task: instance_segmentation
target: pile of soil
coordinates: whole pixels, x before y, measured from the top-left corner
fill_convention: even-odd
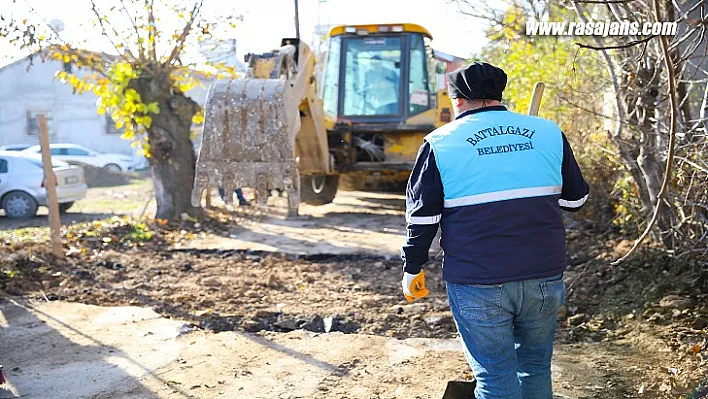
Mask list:
[[[69,162],[72,164],[83,167],[86,183],[89,188],[98,187],[111,187],[129,184],[134,180],[139,178],[138,174],[130,172],[115,172],[79,162]]]
[[[59,299],[99,305],[137,305],[154,307],[157,312],[191,321],[197,327],[217,331],[235,330],[256,331],[288,331],[303,329],[317,332],[340,331],[347,333],[365,333],[403,338],[412,337],[455,337],[455,325],[448,311],[444,287],[438,277],[430,279],[428,286],[434,289],[430,300],[409,304],[403,299],[397,283],[400,278],[400,262],[377,257],[359,256],[320,256],[298,257],[231,251],[147,251],[137,247],[132,250],[117,251],[112,249],[73,256],[65,260],[58,260],[36,249],[21,249],[11,256],[5,256],[1,268],[19,270],[18,275],[0,281],[0,288],[11,295],[32,294],[52,300]]]

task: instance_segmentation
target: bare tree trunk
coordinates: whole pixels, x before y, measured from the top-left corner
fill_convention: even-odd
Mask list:
[[[664,163],[662,155],[666,147],[665,142],[660,135],[660,125],[657,121],[662,117],[658,115],[657,106],[661,85],[660,72],[648,61],[645,67],[637,68],[637,77],[634,88],[639,94],[636,100],[637,113],[634,119],[635,125],[640,135],[639,146],[639,152],[637,162],[643,177],[647,191],[648,199],[651,204],[648,215],[652,213],[658,202],[658,195],[664,178]],[[657,224],[662,232],[668,231],[671,227],[671,210],[667,207],[662,207]],[[670,235],[661,234],[662,241],[667,248],[671,248]]]
[[[196,155],[190,138],[192,118],[199,110],[198,104],[181,93],[168,91],[163,88],[173,86],[159,81],[160,78],[145,74],[131,85],[136,88],[144,103],[158,101],[160,114],[151,114],[152,123],[147,132],[150,148],[150,168],[153,178],[157,208],[156,217],[169,220],[179,219],[183,213],[193,216],[200,216],[200,209],[191,206],[191,194],[194,181]]]
[[[615,131],[612,136],[619,150],[620,156],[631,175],[637,185],[638,195],[642,204],[642,210],[645,215],[649,215],[654,207],[649,197],[649,191],[638,161],[638,151],[630,144],[623,139],[623,133],[627,127],[626,124],[627,118],[626,114],[631,105],[627,99],[627,84],[618,75],[615,62],[607,50],[602,49],[600,51],[610,76],[615,96],[615,107],[617,120]],[[587,23],[588,19],[579,1],[575,0],[573,3],[576,13],[583,22]],[[592,37],[598,47],[602,47],[602,42],[595,36]]]

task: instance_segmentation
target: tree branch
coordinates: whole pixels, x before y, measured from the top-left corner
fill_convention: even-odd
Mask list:
[[[172,51],[169,57],[165,62],[165,65],[171,65],[173,61],[175,61],[178,55],[182,49],[195,21],[201,7],[203,0],[198,0],[195,4],[192,10],[189,21],[185,26]]]
[[[91,70],[102,75],[103,77],[108,78],[109,77],[104,69],[99,67],[96,61],[92,60],[88,57],[84,56],[80,50],[72,48],[66,45],[67,50],[65,52],[76,57],[82,64],[79,65],[79,67],[86,66]],[[102,56],[100,61],[106,61]]]
[[[141,44],[141,39],[138,28],[135,21],[130,14],[127,9],[124,0],[120,0],[121,5],[124,12],[126,16],[130,21],[136,35],[136,40],[138,47],[139,55],[142,60],[145,56],[144,47],[142,43]]]
[[[658,36],[653,35],[646,38],[639,40],[633,41],[627,44],[622,45],[610,46],[602,46],[598,45],[598,46],[587,45],[580,43],[575,43],[578,47],[585,48],[595,50],[602,50],[623,49],[628,48],[647,42]]]
[[[119,46],[114,42],[108,34],[106,28],[106,24],[104,24],[104,20],[99,11],[95,2],[95,0],[91,0],[91,8],[98,21],[100,25],[102,30],[103,36],[106,37],[113,46],[116,51],[126,62],[130,63],[132,61],[125,56],[125,52],[127,50],[131,58],[135,59],[135,57],[132,53],[128,47],[124,46],[125,50],[121,51]],[[111,26],[113,32],[116,37],[120,37],[120,36],[114,27]]]
[[[693,25],[700,26],[708,26],[708,19],[703,18],[703,14],[701,11],[702,18],[698,20],[690,17],[690,14],[695,10],[699,8],[702,10],[704,5],[703,2],[696,2],[696,4],[687,11],[684,11],[680,5],[677,0],[672,0],[675,7],[681,14],[681,18],[686,21],[686,23]]]
[[[675,156],[676,159],[685,163],[707,174],[708,174],[708,167],[704,167],[683,157]]]
[[[67,53],[74,56],[91,70],[101,75],[105,78],[108,78],[105,70],[98,67],[96,63],[87,57],[80,51],[71,47],[51,25],[44,17],[40,14],[25,0],[25,3],[32,13],[36,15],[53,33],[57,39],[63,44],[62,52]],[[51,45],[44,49],[43,50],[41,41],[36,43],[39,47],[40,51],[52,50],[53,46]]]
[[[158,61],[156,48],[157,42],[157,38],[158,34],[154,14],[154,0],[146,0],[146,7],[148,11],[148,21],[149,25],[148,36],[148,48],[150,58],[156,62]]]
[[[619,4],[630,3],[638,0],[577,0],[577,3],[596,4]]]

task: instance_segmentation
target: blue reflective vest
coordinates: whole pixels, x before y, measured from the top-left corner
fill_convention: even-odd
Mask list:
[[[444,251],[443,276],[446,281],[461,284],[490,284],[534,278],[550,277],[565,270],[565,237],[561,209],[572,211],[579,210],[587,200],[588,188],[564,135],[555,123],[541,118],[514,113],[500,105],[467,112],[459,116],[455,121],[436,130],[426,137],[410,179],[407,191],[407,208],[408,236],[402,252],[406,271],[416,274],[428,259],[427,252],[439,225],[442,229],[441,244]]]
[[[442,180],[444,191],[444,208],[450,208],[518,198],[560,194],[562,186],[561,172],[563,153],[563,135],[556,124],[545,119],[518,114],[504,110],[495,112],[480,112],[458,119],[426,136],[425,141],[430,143]]]

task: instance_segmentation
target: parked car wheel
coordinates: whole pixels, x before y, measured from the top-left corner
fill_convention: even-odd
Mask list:
[[[12,191],[4,196],[1,204],[8,218],[13,219],[23,219],[30,218],[36,215],[38,207],[37,203],[31,195],[21,191]]]
[[[116,164],[111,164],[108,164],[102,168],[104,169],[111,172],[121,172],[122,170],[120,166]]]
[[[59,206],[59,212],[63,214],[67,212],[74,204],[74,202],[68,202],[64,203],[60,203]]]

